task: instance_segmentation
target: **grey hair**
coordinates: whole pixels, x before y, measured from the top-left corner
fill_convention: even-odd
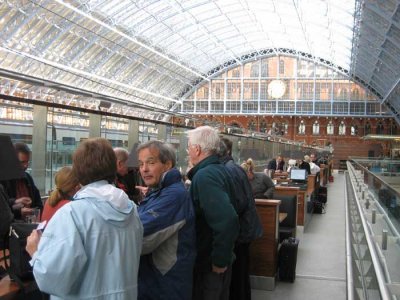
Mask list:
[[[225,143],[222,139],[221,137],[220,141],[218,155],[220,157],[224,157],[228,155],[229,153],[228,154],[228,149]]]
[[[114,152],[116,156],[117,160],[124,162],[128,160],[129,154],[129,153],[126,149],[122,148],[114,148]]]
[[[201,126],[187,132],[188,138],[192,145],[199,145],[204,152],[209,152],[216,155],[219,151],[220,143],[220,138],[217,130],[209,126]]]
[[[176,163],[176,155],[175,150],[172,145],[169,144],[158,140],[151,140],[138,146],[136,150],[138,154],[141,150],[149,148],[150,149],[154,149],[158,150],[160,162],[164,164],[171,160],[172,166],[173,167],[175,167]]]

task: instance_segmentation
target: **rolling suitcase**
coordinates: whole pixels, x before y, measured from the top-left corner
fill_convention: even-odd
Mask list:
[[[279,272],[279,280],[284,281],[294,282],[296,274],[297,253],[298,251],[299,239],[291,237],[284,240],[281,245],[279,252],[279,260],[278,264]]]

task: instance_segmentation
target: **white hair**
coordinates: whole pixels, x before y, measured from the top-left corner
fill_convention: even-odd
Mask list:
[[[116,156],[117,160],[119,160],[123,162],[127,161],[129,156],[129,152],[126,149],[118,147],[113,149]]]
[[[219,151],[220,139],[219,135],[217,130],[209,126],[201,126],[199,127],[188,131],[187,134],[189,140],[192,145],[199,145],[204,152],[209,152],[215,154]]]

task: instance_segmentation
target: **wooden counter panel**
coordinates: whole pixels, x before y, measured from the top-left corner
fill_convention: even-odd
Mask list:
[[[280,200],[257,200],[256,203],[257,211],[261,220],[264,232],[263,237],[260,238],[252,242],[250,248],[250,274],[252,275],[268,277],[275,277],[277,266],[278,231],[278,220]]]

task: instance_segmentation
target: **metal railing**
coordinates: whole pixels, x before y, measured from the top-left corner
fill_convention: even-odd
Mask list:
[[[346,172],[346,201],[347,205],[346,216],[347,223],[346,228],[346,247],[347,267],[348,287],[347,289],[348,299],[397,299],[400,295],[400,273],[399,269],[400,255],[400,237],[397,229],[397,225],[392,222],[393,218],[389,217],[386,210],[382,207],[379,197],[376,193],[376,181],[369,179],[377,177],[376,176],[353,161],[347,163],[348,172]]]

